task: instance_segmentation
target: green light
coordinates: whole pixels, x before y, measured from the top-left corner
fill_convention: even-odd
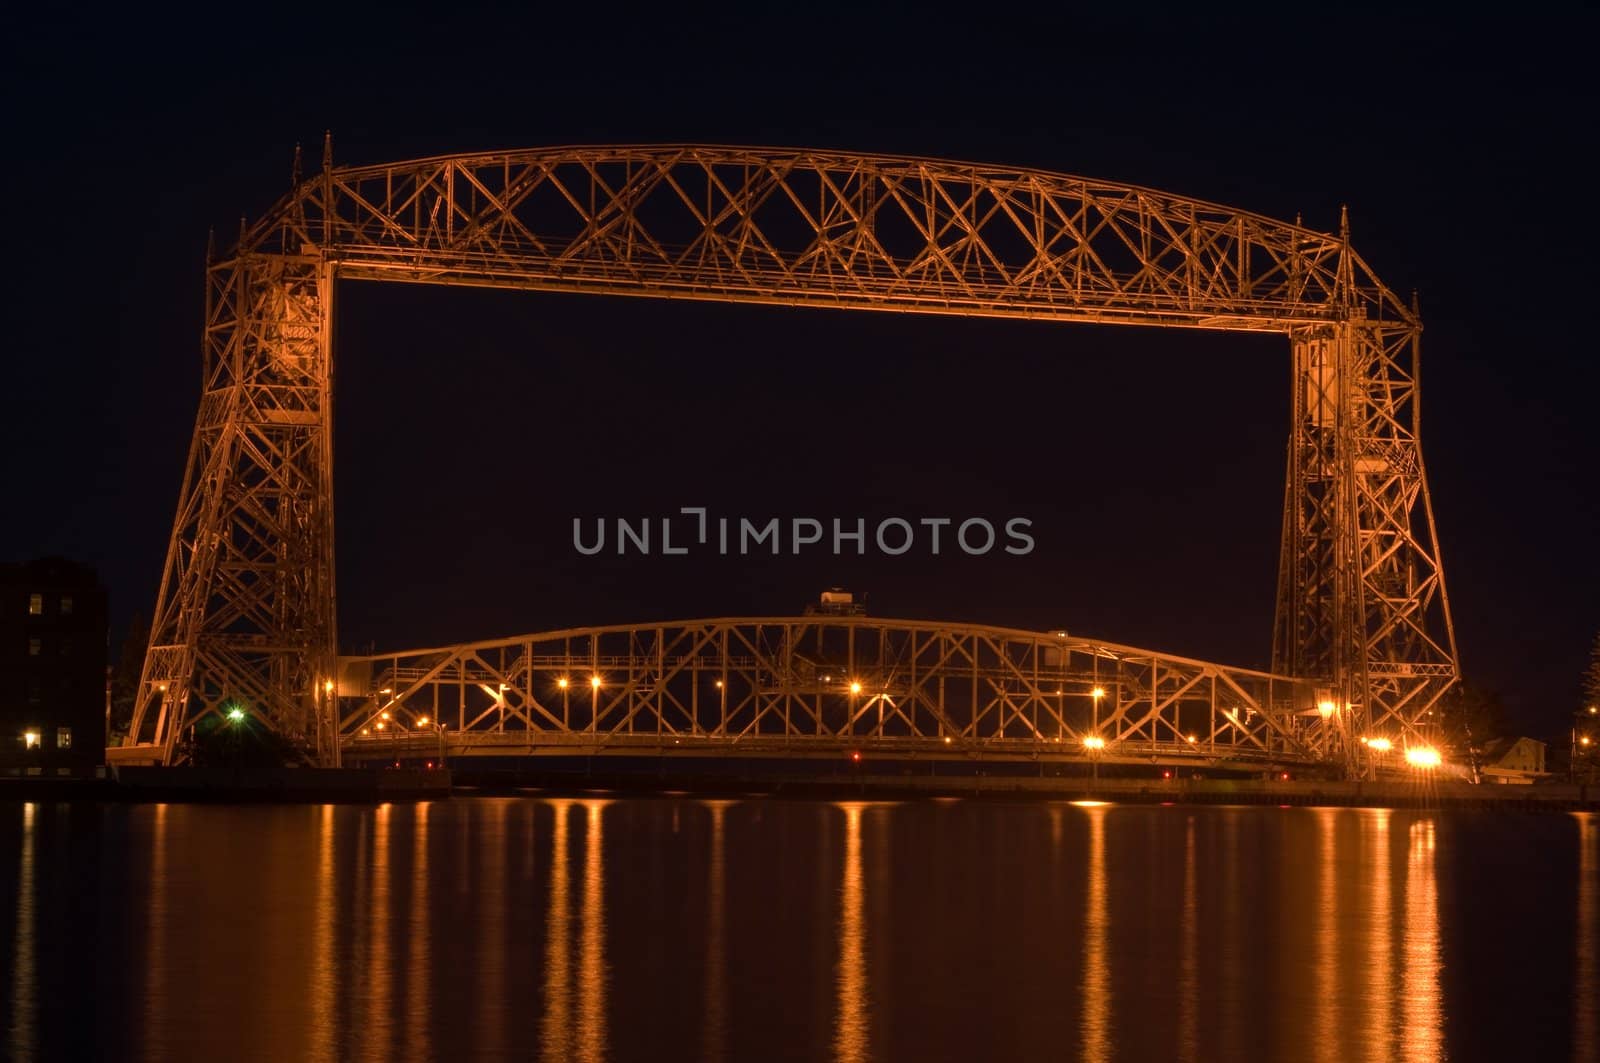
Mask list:
[[[234,722],[239,722],[245,718],[245,713],[242,709],[235,707],[227,713],[228,719]]]

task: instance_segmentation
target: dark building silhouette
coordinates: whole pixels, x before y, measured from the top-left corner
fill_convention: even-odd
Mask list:
[[[47,558],[25,563],[0,564],[0,771],[9,774],[34,768],[47,775],[90,769],[104,762],[106,710],[107,595],[94,569],[60,558]]]

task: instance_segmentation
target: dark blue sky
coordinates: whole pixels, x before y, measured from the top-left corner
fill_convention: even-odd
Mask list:
[[[1466,672],[1506,696],[1526,730],[1560,732],[1600,616],[1594,367],[1589,225],[1592,15],[1479,18],[1313,12],[1288,21],[1146,14],[1124,21],[1050,5],[1048,16],[985,8],[951,21],[927,8],[898,18],[809,8],[712,16],[675,8],[629,19],[600,9],[516,19],[450,6],[421,17],[264,16],[181,27],[139,16],[27,16],[7,37],[9,231],[14,271],[0,440],[5,485],[0,558],[66,553],[102,569],[118,623],[151,607],[197,398],[202,261],[208,227],[228,237],[284,192],[297,140],[314,160],[329,128],[339,162],[373,162],[454,151],[580,142],[695,141],[815,146],[984,160],[1129,181],[1332,229],[1348,203],[1357,249],[1396,292],[1420,290],[1425,324],[1425,448]],[[340,618],[345,649],[455,641],[572,624],[795,610],[830,583],[868,592],[875,613],[1054,627],[1237,664],[1265,665],[1270,641],[1289,382],[1284,344],[1267,338],[344,284],[339,293],[338,507]],[[573,516],[656,514],[699,503],[729,515],[1030,516],[1039,545],[1029,558],[582,560],[569,545]]]

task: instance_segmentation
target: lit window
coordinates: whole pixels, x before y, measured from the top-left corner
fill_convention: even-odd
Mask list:
[[[23,741],[26,749],[34,749],[40,745],[40,734],[38,731],[30,730],[23,733]]]
[[[41,639],[37,638],[30,638],[28,641],[28,650],[29,656],[39,656],[41,653]]]
[[[43,598],[42,594],[35,593],[29,595],[29,606],[28,611],[30,615],[42,615],[43,611]]]
[[[60,611],[61,615],[69,615],[72,613],[73,601],[71,595],[63,595],[60,600]]]
[[[71,748],[72,740],[72,732],[70,727],[61,727],[57,729],[56,740],[57,749],[67,749]]]

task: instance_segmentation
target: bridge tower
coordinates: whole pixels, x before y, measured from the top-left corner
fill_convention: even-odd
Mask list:
[[[1273,670],[1319,681],[1318,709],[1328,718],[1327,753],[1343,760],[1350,775],[1366,775],[1372,767],[1359,739],[1398,730],[1422,740],[1435,729],[1440,700],[1457,678],[1455,643],[1420,447],[1420,318],[1400,323],[1371,322],[1355,297],[1347,215],[1341,213],[1338,321],[1289,329],[1292,373],[1291,414],[1273,660]]]

